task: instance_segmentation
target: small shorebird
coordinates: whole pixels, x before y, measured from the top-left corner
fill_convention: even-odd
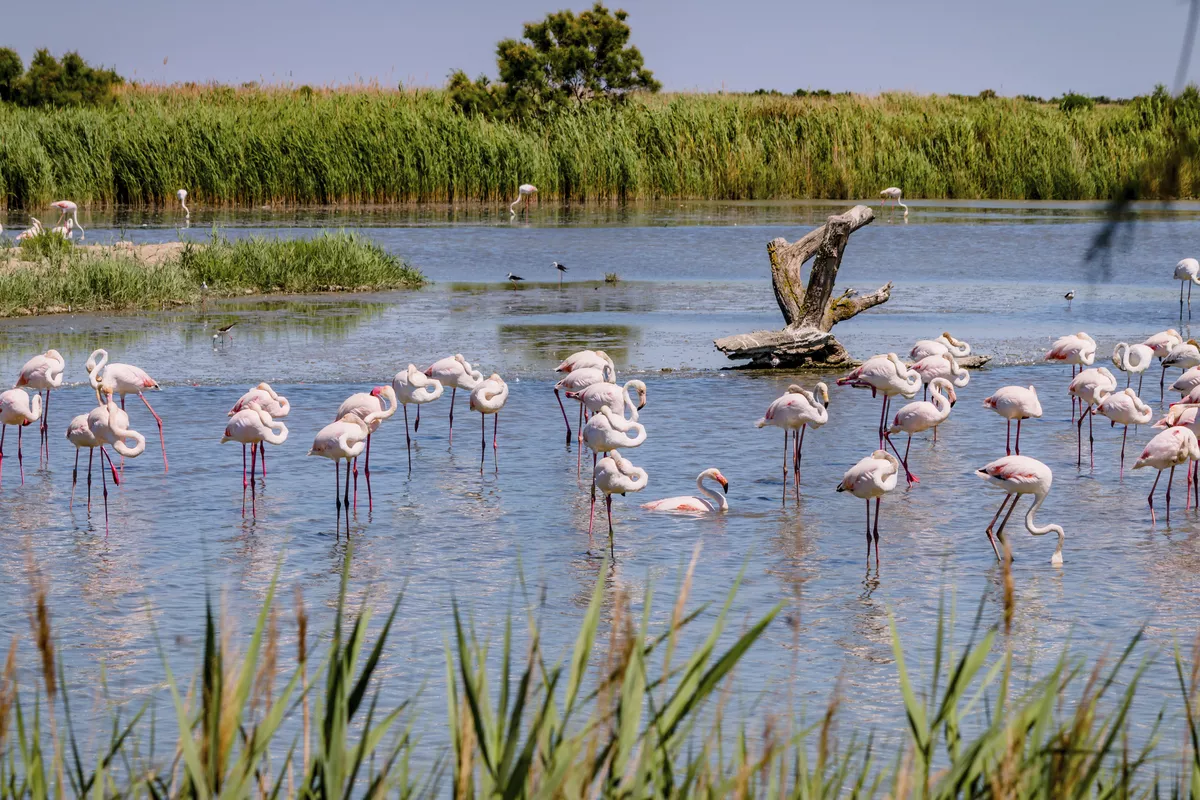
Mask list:
[[[214,344],[219,343],[224,337],[228,337],[231,344],[232,340],[232,336],[231,329],[236,326],[236,321],[225,326],[217,328],[217,332],[213,336]]]
[[[1064,296],[1068,304],[1068,310],[1070,310],[1072,302],[1075,296],[1074,290],[1069,290]]]
[[[560,287],[561,287],[564,274],[569,270],[566,266],[556,261],[552,262],[552,266],[558,270],[560,274]]]
[[[515,287],[517,283],[526,280],[519,276],[515,275],[510,272],[507,275],[507,280]]]

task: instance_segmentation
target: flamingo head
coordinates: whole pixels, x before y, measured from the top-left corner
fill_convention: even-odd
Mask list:
[[[373,397],[380,397],[383,392],[384,387],[380,386],[376,386],[371,390],[370,395]]]
[[[816,385],[814,393],[821,397],[822,405],[826,408],[828,408],[830,402],[828,388],[824,382],[821,382]]]
[[[728,481],[719,470],[714,468],[708,472],[714,480],[715,479],[722,487],[723,493],[727,494],[729,483]]]

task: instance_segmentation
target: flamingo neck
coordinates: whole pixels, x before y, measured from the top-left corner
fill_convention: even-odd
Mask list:
[[[1045,500],[1047,493],[1043,491],[1038,493],[1035,501],[1028,510],[1025,517],[1025,527],[1031,535],[1038,536],[1053,532],[1058,533],[1059,543],[1056,553],[1061,559],[1061,551],[1065,533],[1061,526],[1054,524],[1048,524],[1044,526],[1037,526],[1034,520],[1037,511]]]
[[[714,509],[724,511],[728,509],[727,499],[724,494],[715,490],[711,489],[704,485],[704,479],[711,477],[706,473],[702,473],[696,480],[697,489],[701,494]]]

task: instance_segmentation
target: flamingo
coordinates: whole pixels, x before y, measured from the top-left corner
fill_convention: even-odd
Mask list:
[[[182,188],[176,191],[176,196],[185,214],[185,219],[190,219],[190,210],[186,204],[186,199],[188,195],[187,190]]]
[[[638,447],[645,441],[647,434],[645,427],[640,423],[627,420],[612,411],[608,406],[603,406],[600,411],[591,417],[581,430],[581,439],[593,451],[595,460],[596,454],[609,452],[619,449]],[[591,493],[591,509],[589,517],[589,536],[593,528],[595,499],[595,482],[593,481]]]
[[[85,415],[81,415],[73,419],[68,428],[67,437],[77,447],[72,488],[72,501],[77,478],[79,448],[84,447],[94,448],[99,446],[101,453],[101,472],[105,512],[106,536],[108,532],[107,484],[104,475],[104,462],[106,458],[116,486],[121,483],[111,457],[104,449],[104,445],[109,445],[123,457],[134,458],[144,453],[146,443],[145,436],[129,428],[129,416],[112,401],[112,388],[102,386],[99,392],[100,404]],[[88,491],[88,508],[90,513],[92,452],[89,456]],[[131,438],[134,442],[133,447],[127,444]],[[82,420],[84,431],[78,425]]]
[[[876,500],[874,534],[877,570],[879,565],[879,542],[878,519],[880,511],[880,502],[883,495],[894,490],[896,486],[900,464],[898,459],[884,450],[880,449],[859,461],[846,472],[836,488],[839,493],[847,491],[855,496],[866,501],[867,515],[867,556],[869,565],[872,536],[870,502],[872,498]]]
[[[1016,386],[1005,386],[983,401],[983,406],[994,411],[1007,420],[1006,441],[1006,455],[1011,455],[1010,442],[1012,420],[1017,420],[1016,452],[1019,456],[1019,438],[1022,420],[1029,418],[1041,418],[1042,410],[1034,385],[1026,387]]]
[[[647,400],[647,388],[644,382],[634,379],[626,382],[623,386],[608,382],[592,383],[581,390],[565,392],[567,397],[578,400],[590,413],[596,413],[604,406],[615,408],[628,409],[630,420],[637,421],[639,411],[645,407]],[[631,392],[637,395],[638,401],[634,403]]]
[[[67,219],[65,224],[56,226],[51,229],[51,233],[58,235],[67,240],[73,240],[73,223],[71,219]]]
[[[58,388],[62,385],[65,361],[62,355],[56,349],[51,349],[42,354],[30,358],[21,368],[14,388],[28,387],[38,392],[45,391],[40,431],[40,440],[45,443],[46,452],[48,457],[49,438],[48,429],[48,410],[51,390]]]
[[[910,368],[918,373],[926,387],[933,380],[939,377],[944,378],[951,382],[955,388],[964,388],[969,384],[970,374],[967,370],[959,366],[955,357],[950,351],[927,356],[911,366]]]
[[[424,374],[428,377],[435,379],[443,385],[451,387],[452,391],[449,413],[449,444],[452,445],[454,403],[456,396],[457,389],[461,388],[469,392],[473,390],[478,382],[484,379],[480,370],[474,370],[461,354],[456,355],[439,360],[426,369]],[[418,405],[418,411],[414,431],[419,430],[420,413]]]
[[[24,484],[23,467],[23,456],[21,444],[21,434],[24,427],[40,419],[42,412],[42,401],[40,395],[33,395],[32,399],[24,389],[14,388],[0,393],[0,474],[2,474],[3,452],[3,438],[8,426],[13,425],[18,426],[18,448],[17,453],[22,485]]]
[[[503,408],[507,401],[509,393],[508,387],[499,374],[493,373],[486,379],[477,384],[470,394],[469,409],[481,412],[481,463],[480,470],[482,476],[484,467],[486,451],[486,415],[494,415],[493,438],[494,464],[498,473],[498,463],[496,459],[498,420],[499,411]]]
[[[518,198],[510,204],[510,216],[515,216],[515,207],[523,201],[527,210],[531,196],[536,195],[538,190],[533,184],[521,184],[518,188]]]
[[[1125,390],[1113,393],[1103,398],[1091,413],[1100,414],[1110,419],[1111,425],[1122,424],[1124,428],[1122,439],[1122,446],[1120,460],[1120,470],[1123,475],[1123,468],[1126,439],[1129,425],[1143,425],[1149,423],[1153,416],[1153,410],[1139,398],[1132,388],[1127,387]]]
[[[355,393],[342,402],[334,416],[336,421],[350,414],[354,414],[364,421],[368,427],[365,449],[365,465],[364,472],[368,492],[369,510],[374,509],[369,474],[369,459],[372,434],[377,431],[382,422],[394,415],[397,405],[397,396],[393,386],[375,386],[370,393]],[[358,469],[357,471],[357,456],[353,462],[354,483],[355,489],[354,497],[356,505]]]
[[[368,425],[361,418],[354,414],[348,414],[340,419],[322,428],[315,437],[313,444],[307,455],[327,458],[335,462],[335,504],[340,518],[343,499],[348,513],[350,508],[349,488],[350,484],[350,461],[362,453],[365,447],[366,438],[370,432]],[[338,497],[340,471],[338,461],[347,460],[347,468],[344,497]]]
[[[789,431],[793,434],[792,460],[795,483],[798,489],[803,436],[809,424],[816,430],[828,422],[829,395],[827,386],[823,382],[817,384],[814,391],[810,392],[797,385],[789,386],[787,392],[770,404],[764,416],[754,424],[758,428],[769,426],[785,429],[784,457],[783,461],[784,497],[786,502],[786,487],[788,467],[788,443]]]
[[[58,221],[61,226],[65,219],[70,218],[69,221],[73,222],[74,227],[78,227],[81,234],[81,242],[85,235],[83,227],[79,222],[77,214],[78,207],[75,202],[67,200],[60,200],[51,204],[51,207],[58,209],[61,214]]]
[[[615,558],[614,540],[611,511],[613,494],[625,495],[630,492],[640,492],[648,483],[648,473],[643,469],[636,467],[616,450],[612,450],[594,466],[593,486],[599,488],[604,495],[608,519],[608,526],[610,549],[610,558]],[[592,532],[590,520],[589,525],[589,540]]]
[[[164,472],[168,472],[168,466],[162,420],[145,397],[143,391],[149,389],[161,391],[161,386],[143,370],[132,365],[108,362],[109,354],[105,349],[97,349],[89,357],[85,365],[91,386],[99,393],[101,386],[107,386],[121,398],[121,407],[124,408],[126,394],[136,394],[151,412],[156,421],[159,432],[164,464]]]
[[[1074,290],[1070,290],[1062,297],[1067,301],[1068,307],[1068,311],[1071,310],[1072,304],[1076,294]]]
[[[571,354],[556,367],[555,372],[571,372],[576,369],[589,368],[603,369],[606,365],[612,368],[614,375],[616,371],[615,364],[605,351],[598,350],[582,350]]]
[[[1142,391],[1142,381],[1145,372],[1152,362],[1154,355],[1154,350],[1146,344],[1131,344],[1124,342],[1119,342],[1114,348],[1112,359],[1114,366],[1127,373],[1127,387],[1130,387],[1132,374],[1139,374],[1139,382],[1138,393]]]
[[[1068,393],[1080,402],[1080,415],[1077,427],[1077,466],[1081,465],[1081,429],[1086,416],[1089,423],[1089,444],[1090,464],[1094,467],[1094,453],[1093,432],[1091,408],[1101,402],[1105,396],[1117,390],[1117,380],[1106,367],[1084,369],[1069,384]]]
[[[39,236],[43,231],[42,223],[36,218],[30,216],[31,225],[16,236],[15,241],[20,242]]]
[[[974,473],[1007,494],[986,530],[987,535],[998,561],[1000,557],[993,531],[993,526],[1011,497],[1012,503],[995,536],[1002,536],[1004,528],[1021,496],[1025,494],[1034,494],[1034,501],[1025,516],[1025,527],[1033,536],[1040,536],[1054,531],[1058,536],[1058,544],[1051,560],[1052,565],[1061,566],[1063,562],[1062,550],[1065,534],[1061,526],[1053,524],[1038,527],[1034,521],[1035,514],[1043,503],[1051,488],[1053,476],[1050,468],[1042,462],[1027,456],[1011,455],[995,460]]]
[[[1178,345],[1184,342],[1182,336],[1174,329],[1168,329],[1152,335],[1141,343],[1153,349],[1156,357],[1162,360]],[[1160,390],[1160,402],[1162,402],[1162,394]],[[1164,381],[1165,383],[1165,368],[1164,370]]]
[[[243,450],[243,490],[248,484],[246,473],[246,445],[250,444],[251,461],[249,485],[253,486],[254,479],[256,450],[265,450],[265,444],[280,445],[286,441],[289,432],[284,422],[275,418],[255,402],[251,402],[231,417],[224,430],[220,443],[234,442],[241,443]]]
[[[908,207],[901,201],[902,193],[902,189],[895,187],[889,187],[880,191],[881,201],[881,209],[885,206],[888,200],[892,201],[894,205],[898,205],[899,207],[904,209],[904,217],[908,217]]]
[[[253,402],[276,419],[287,417],[290,412],[290,404],[287,398],[279,394],[266,382],[260,382],[259,384],[242,395],[227,414],[230,418]]]
[[[969,344],[957,339],[947,332],[943,332],[937,339],[929,340],[918,340],[910,352],[910,356],[914,361],[918,361],[928,356],[949,352],[956,358],[962,358],[971,354],[971,348]]]
[[[554,384],[553,389],[567,428],[566,443],[570,443],[571,431],[566,413],[559,392],[564,391],[570,396],[577,395],[592,385],[609,383],[613,383],[616,378],[614,368],[609,364],[605,363],[601,368],[593,367],[578,367],[568,372],[564,377]],[[580,401],[579,418],[579,425],[582,429],[584,418],[584,404]],[[616,404],[616,407],[623,407],[623,398]]]
[[[1185,342],[1176,345],[1161,359],[1162,371],[1162,376],[1160,380],[1160,403],[1163,399],[1165,394],[1163,388],[1165,381],[1165,374],[1167,369],[1173,367],[1180,368],[1186,372],[1187,370],[1200,365],[1200,347],[1194,339],[1190,339]]]
[[[406,429],[406,446],[408,453],[408,464],[411,471],[411,442],[407,412],[407,404],[416,404],[419,412],[420,405],[434,401],[441,397],[444,391],[443,383],[428,377],[413,364],[409,364],[406,370],[397,373],[393,378],[392,387],[403,410]]]
[[[1200,405],[1194,404],[1176,403],[1169,407],[1165,416],[1153,424],[1154,429],[1160,429],[1178,426],[1187,428],[1200,439]],[[1200,508],[1200,462],[1194,462],[1188,473],[1189,482],[1193,485],[1198,508]]]
[[[894,353],[874,356],[837,381],[838,385],[849,385],[859,388],[870,388],[874,397],[876,392],[884,394],[878,431],[879,437],[879,449],[883,449],[885,437],[885,422],[891,396],[899,394],[907,399],[912,399],[923,384],[920,374],[907,368]]]
[[[1096,352],[1096,344],[1093,338],[1084,332],[1080,332],[1059,337],[1044,357],[1045,361],[1055,361],[1072,365],[1072,380],[1076,375],[1077,367],[1090,366],[1094,363]],[[1072,405],[1072,422],[1075,422],[1075,403],[1073,398]]]
[[[907,463],[912,435],[932,429],[936,440],[937,427],[948,418],[957,398],[954,385],[946,378],[938,377],[931,381],[930,386],[932,393],[930,400],[912,402],[901,408],[895,416],[892,424],[887,431],[888,436],[894,433],[908,433],[908,439],[905,453],[901,461],[905,470],[908,485],[919,482],[918,478],[912,474]],[[940,393],[944,388],[946,395]]]
[[[1194,258],[1184,258],[1178,262],[1174,269],[1173,279],[1180,281],[1180,317],[1182,321],[1184,300],[1183,293],[1184,285],[1187,284],[1188,294],[1187,298],[1188,312],[1188,318],[1191,319],[1191,293],[1193,284],[1200,284],[1200,261]]]
[[[1151,467],[1159,471],[1148,497],[1153,522],[1157,521],[1153,505],[1153,496],[1163,470],[1171,469],[1166,492],[1167,523],[1169,519],[1171,487],[1175,468],[1192,460],[1200,460],[1200,445],[1195,434],[1187,427],[1177,426],[1168,428],[1155,436],[1146,446],[1133,468]]]
[[[1193,367],[1184,372],[1172,385],[1172,389],[1179,392],[1184,395],[1188,395],[1196,386],[1200,386],[1200,367]]]
[[[87,480],[87,506],[90,514],[93,457],[96,448],[101,448],[101,469],[106,525],[106,532],[108,528],[107,499],[107,480],[104,476],[104,461],[107,457],[115,485],[119,485],[119,478],[116,468],[89,424],[90,414],[86,413],[73,417],[68,426],[66,437],[77,449],[72,476],[72,491],[68,506],[73,508],[73,499],[77,482],[79,451],[83,448],[89,449],[89,456]]]
[[[727,494],[729,482],[717,468],[709,468],[700,473],[696,479],[696,486],[701,496],[678,496],[650,502],[642,505],[643,509],[651,511],[672,511],[708,513],[723,512],[728,510]],[[712,479],[722,486],[721,494],[704,486],[705,479]]]

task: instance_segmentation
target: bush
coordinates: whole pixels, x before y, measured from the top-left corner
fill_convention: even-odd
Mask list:
[[[1064,113],[1070,113],[1080,110],[1087,111],[1092,109],[1095,104],[1092,98],[1087,96],[1071,92],[1066,92],[1058,102],[1060,111]]]
[[[978,99],[983,100],[989,100],[997,98],[997,93],[991,89],[985,89],[978,94]]]
[[[124,79],[113,70],[93,68],[75,51],[66,53],[60,62],[45,48],[37,51],[27,71],[22,72],[20,57],[11,50],[0,50],[0,99],[28,107],[97,106],[111,104],[113,100],[113,88],[124,83]]]

